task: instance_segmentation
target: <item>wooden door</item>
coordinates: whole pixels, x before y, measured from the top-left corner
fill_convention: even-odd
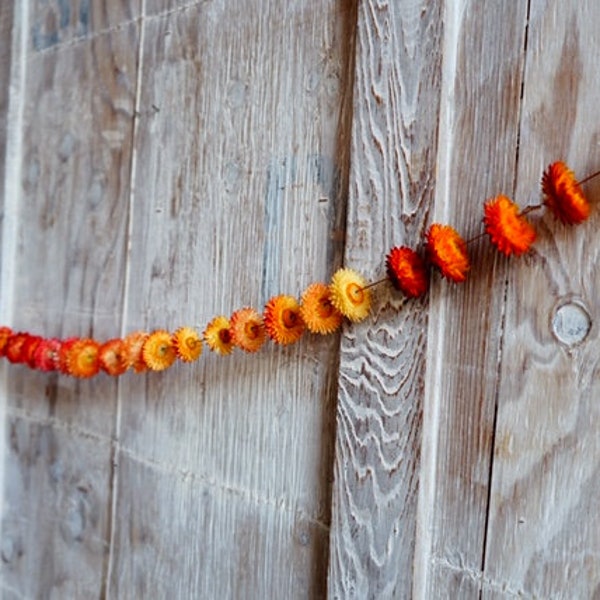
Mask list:
[[[526,256],[502,258],[480,234],[484,200],[503,192],[524,206],[540,203],[540,175],[550,161],[565,159],[581,178],[600,168],[598,137],[600,82],[596,74],[600,10],[592,0],[571,4],[557,0],[317,1],[38,0],[0,4],[0,169],[2,190],[0,324],[50,337],[92,336],[103,340],[140,330],[204,327],[211,318],[283,293],[298,296],[312,281],[325,280],[343,263],[373,281],[385,276],[384,254],[394,245],[420,246],[431,222],[450,223],[470,240],[471,271],[465,284],[452,284],[433,272],[429,294],[410,301],[385,284],[377,287],[371,317],[332,336],[307,335],[290,348],[267,344],[258,354],[203,355],[196,365],[177,364],[166,372],[79,380],[2,363],[3,438],[1,588],[5,598],[512,598],[592,598],[600,591],[600,525],[597,508],[600,455],[600,398],[598,179],[584,185],[594,211],[585,224],[568,228],[543,211],[531,215],[539,239]]]

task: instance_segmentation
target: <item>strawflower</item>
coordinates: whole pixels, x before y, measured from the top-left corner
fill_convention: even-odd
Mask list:
[[[107,341],[100,346],[99,354],[100,368],[112,376],[118,376],[126,372],[129,366],[125,351],[125,344],[122,339],[116,338]]]
[[[171,334],[164,330],[157,330],[150,334],[144,342],[142,352],[143,359],[147,367],[154,371],[161,371],[171,366],[177,357]]]
[[[8,340],[13,333],[9,327],[2,326],[4,327],[0,327],[0,357],[5,356],[5,351]]]
[[[8,337],[5,348],[5,357],[12,363],[21,363],[24,359],[22,351],[25,343],[30,337],[29,333],[21,332],[17,332]]]
[[[305,329],[305,325],[300,315],[300,306],[294,297],[285,295],[279,295],[270,299],[265,306],[264,315],[264,322],[267,333],[272,340],[279,344],[286,345],[297,342],[300,338]]]
[[[312,284],[306,289],[302,295],[300,309],[300,314],[307,328],[310,332],[324,335],[332,333],[340,327],[344,316],[332,305],[329,288],[325,283],[318,282]]]
[[[66,356],[66,365],[68,374],[80,378],[88,378],[97,374],[100,369],[99,352],[100,344],[93,339],[86,338],[75,340],[69,347]]]
[[[591,211],[590,206],[574,174],[563,161],[558,161],[549,165],[543,174],[541,183],[544,196],[544,204],[552,211],[556,218],[566,224],[578,224],[586,220],[589,216]]]
[[[336,309],[351,321],[356,322],[363,320],[368,316],[371,303],[371,293],[364,278],[355,271],[348,268],[342,268],[335,272],[329,286],[331,301]]]
[[[202,341],[200,336],[196,330],[190,327],[181,327],[176,330],[173,336],[173,341],[178,358],[185,362],[192,362],[198,359],[202,351]]]
[[[512,253],[519,256],[528,250],[536,239],[535,229],[520,212],[518,205],[502,194],[487,201],[484,206],[484,219],[485,229],[491,240],[498,250],[508,256]]]
[[[238,310],[232,314],[230,320],[231,326],[230,331],[234,345],[248,352],[252,353],[258,351],[265,341],[265,329],[262,317],[252,308],[247,307]]]
[[[386,257],[386,265],[388,277],[391,281],[395,288],[403,292],[407,297],[414,298],[425,294],[428,288],[428,274],[427,267],[420,255],[409,247],[393,247]]]
[[[203,334],[205,340],[210,350],[220,355],[229,355],[232,351],[234,347],[230,330],[231,324],[228,318],[222,315],[220,315],[213,318],[207,325]]]
[[[50,338],[48,339],[43,339],[37,346],[34,353],[34,368],[41,371],[46,372],[53,371],[58,369],[58,358],[61,345],[61,340],[54,338]]]
[[[427,243],[427,250],[430,261],[439,268],[443,276],[456,282],[461,282],[465,281],[467,272],[470,268],[470,264],[467,252],[466,244],[462,237],[450,226],[433,223],[430,227],[426,235]]]
[[[137,373],[142,373],[148,369],[143,357],[143,346],[149,335],[147,332],[141,331],[137,331],[129,334],[123,339],[123,357],[128,369],[131,368]]]

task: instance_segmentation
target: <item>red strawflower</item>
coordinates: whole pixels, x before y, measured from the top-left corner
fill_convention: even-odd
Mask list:
[[[426,235],[427,243],[427,250],[430,261],[439,268],[443,276],[457,282],[462,282],[466,280],[467,272],[470,267],[470,263],[465,242],[455,229],[450,226],[433,223],[430,227]]]
[[[395,288],[400,290],[408,297],[417,297],[425,294],[428,288],[428,274],[427,267],[424,261],[415,251],[408,247],[393,247],[386,257],[386,266],[388,276]]]
[[[42,339],[35,349],[34,356],[34,368],[44,372],[53,371],[59,368],[59,354],[61,345],[61,341],[55,338],[49,339]]]

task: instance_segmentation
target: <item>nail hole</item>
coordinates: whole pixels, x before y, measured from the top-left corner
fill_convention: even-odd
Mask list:
[[[568,300],[556,306],[551,322],[551,327],[554,335],[559,342],[569,347],[572,347],[583,342],[588,335],[590,331],[592,323],[591,318],[586,308],[580,301]]]

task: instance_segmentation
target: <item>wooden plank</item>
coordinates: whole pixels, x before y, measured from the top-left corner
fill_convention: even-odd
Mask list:
[[[457,286],[437,280],[431,290],[429,323],[423,456],[419,513],[420,545],[416,564],[415,597],[476,597],[484,584],[483,567],[497,387],[498,356],[502,335],[506,262],[499,259],[486,238],[469,245],[472,264],[471,275],[466,284]],[[528,3],[508,1],[482,4],[468,1],[448,2],[445,8],[444,78],[442,92],[443,115],[441,120],[436,199],[432,220],[451,224],[468,239],[481,232],[483,201],[499,193],[513,194],[519,126],[521,88]]]
[[[410,596],[415,543],[427,321],[427,301],[405,301],[399,294],[386,289],[379,292],[373,317],[358,326],[346,327],[342,341],[337,420],[329,592],[331,598],[382,598]],[[359,3],[355,76],[349,207],[345,264],[360,271],[373,280],[384,275],[384,255],[392,245],[418,245],[427,222],[434,191],[441,64],[442,4],[422,1],[388,3],[366,0]]]
[[[600,410],[600,358],[597,320],[600,314],[600,281],[598,277],[600,185],[597,179],[584,186],[594,208],[590,221],[579,227],[560,226],[549,214],[535,220],[539,228],[539,239],[532,259],[511,265],[506,314],[506,333],[503,348],[485,571],[488,578],[500,581],[527,597],[595,597],[600,589],[600,517],[596,506],[600,488]],[[521,129],[517,197],[522,202],[540,202],[539,176],[548,163],[564,158],[581,177],[599,169],[598,135],[600,82],[596,76],[597,46],[589,47],[600,26],[600,8],[591,0],[572,4],[551,0],[534,0],[531,4]]]
[[[341,103],[348,88],[351,32],[355,17],[349,4],[336,2],[238,2],[203,3],[145,17],[134,178],[135,189],[125,329],[174,328],[187,323],[202,330],[211,317],[251,304],[259,309],[270,296],[280,293],[298,294],[314,279],[326,279],[342,256],[338,228],[343,224],[345,197],[340,183],[345,178],[348,107]],[[120,597],[139,597],[146,590],[181,589],[199,597],[323,597],[328,546],[337,340],[307,336],[293,348],[280,349],[269,343],[259,354],[219,357],[206,351],[197,365],[173,367],[169,372],[121,380],[118,469],[109,589]]]
[[[9,232],[16,240],[17,252],[13,256],[14,281],[11,289],[3,289],[3,302],[14,306],[11,326],[47,336],[91,335],[102,340],[119,332],[124,291],[131,150],[138,39],[136,24],[125,24],[113,31],[101,31],[81,3],[60,2],[60,8],[88,28],[78,32],[71,20],[45,20],[45,27],[56,32],[40,47],[35,34],[42,10],[30,12],[28,21],[17,25],[28,33],[21,98],[23,115],[22,146],[17,146],[20,176],[16,190],[18,206],[16,229]],[[103,375],[87,383],[12,366],[6,385],[8,428],[3,524],[3,560],[0,567],[6,594],[16,597],[87,597],[99,595],[104,582],[111,517],[112,440],[116,414],[116,382]]]

